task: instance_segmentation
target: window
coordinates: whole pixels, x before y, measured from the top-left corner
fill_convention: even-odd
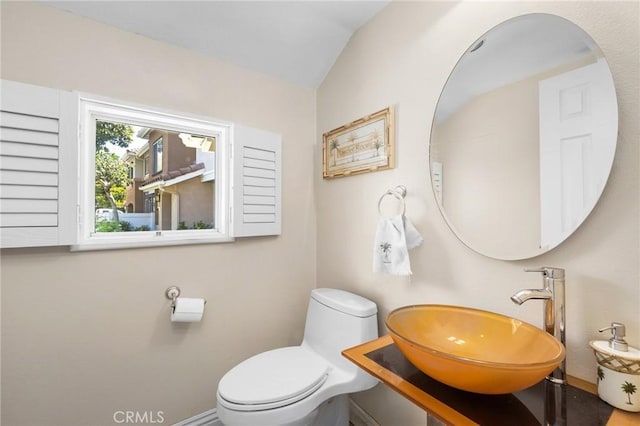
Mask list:
[[[163,145],[163,138],[161,137],[154,142],[153,147],[153,164],[154,166],[153,173],[156,174],[162,171],[163,167],[163,159],[162,155]]]
[[[81,133],[80,146],[82,163],[81,194],[80,242],[75,249],[85,249],[137,245],[153,245],[189,241],[211,242],[231,240],[229,229],[230,165],[228,161],[231,129],[231,124],[150,109],[130,106],[80,97]],[[94,214],[107,210],[111,213]]]
[[[70,245],[73,251],[146,246],[232,241],[236,237],[280,234],[280,190],[280,135],[236,124],[86,95],[1,80],[3,96],[0,100],[2,129],[0,175],[0,247],[22,247]]]
[[[113,213],[108,221],[102,220],[95,222],[95,232],[208,229],[215,229],[215,152],[211,150],[216,137],[175,132],[171,130],[137,126],[124,122],[110,122],[97,120],[97,129],[109,128],[109,132],[96,130],[96,161],[95,179],[96,209],[111,209]],[[149,140],[156,140],[152,144],[154,171],[152,175],[135,170],[141,165],[149,149]],[[168,165],[165,171],[160,166],[164,163]],[[163,160],[163,149],[167,153]]]

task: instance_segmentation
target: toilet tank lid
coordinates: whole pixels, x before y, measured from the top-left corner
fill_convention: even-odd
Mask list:
[[[361,296],[342,290],[326,288],[319,288],[312,290],[311,297],[318,302],[322,304],[350,315],[361,317],[369,317],[377,313],[377,307],[375,303]]]

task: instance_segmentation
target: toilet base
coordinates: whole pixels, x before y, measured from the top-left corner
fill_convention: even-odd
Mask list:
[[[319,406],[317,410],[318,414],[311,425],[314,426],[349,426],[349,405],[347,393],[342,395],[338,395],[329,399]]]
[[[335,396],[324,402],[318,407],[310,413],[301,418],[286,423],[278,422],[278,426],[349,426],[349,407],[348,394],[344,394]],[[254,417],[252,420],[246,419],[237,422],[237,418],[230,424],[252,424],[258,420]],[[221,422],[225,425],[229,424],[220,418]]]

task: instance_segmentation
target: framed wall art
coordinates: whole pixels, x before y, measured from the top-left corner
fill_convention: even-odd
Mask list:
[[[328,179],[394,168],[395,163],[394,121],[393,106],[366,116],[351,123],[323,134],[323,178]]]

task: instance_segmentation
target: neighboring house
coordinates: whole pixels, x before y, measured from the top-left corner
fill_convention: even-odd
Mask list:
[[[138,132],[138,136],[149,141],[136,151],[127,151],[122,159],[129,164],[132,181],[127,188],[125,203],[125,210],[130,213],[155,213],[155,229],[160,230],[175,230],[183,226],[190,228],[196,224],[213,227],[214,217],[215,144],[214,138],[182,134],[157,129],[143,128]]]

